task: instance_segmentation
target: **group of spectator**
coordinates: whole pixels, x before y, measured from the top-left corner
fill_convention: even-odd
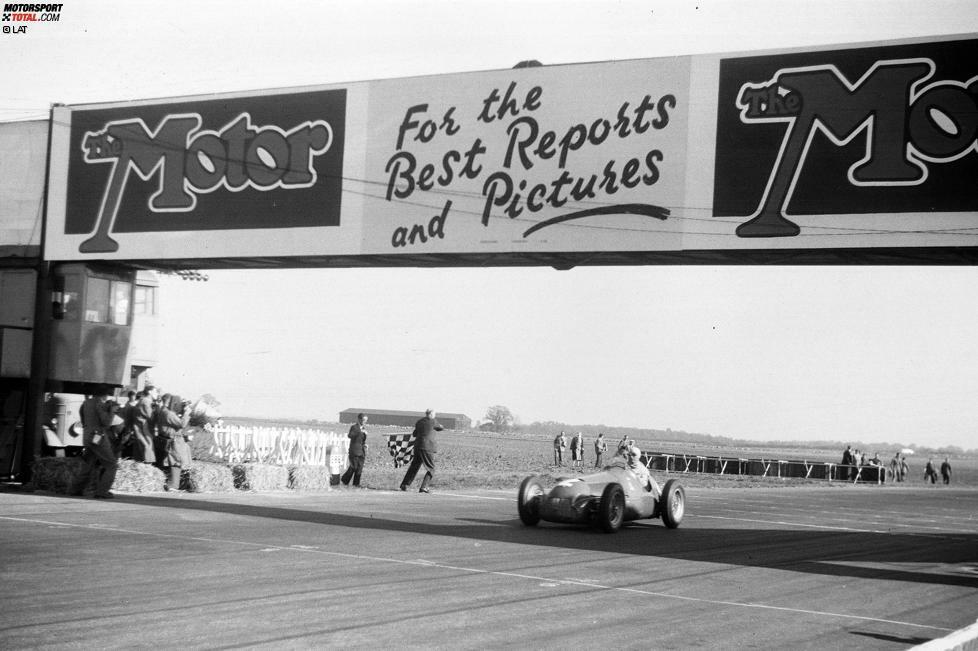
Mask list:
[[[854,450],[848,445],[843,453],[841,464],[844,465],[857,467],[866,465],[877,466],[882,466],[883,464],[877,452],[871,460],[865,453],[858,449]]]
[[[883,468],[884,464],[877,453],[871,458],[865,453],[857,449],[853,451],[852,447],[847,445],[842,457],[841,466],[845,467],[842,472],[847,473],[849,479],[854,481],[859,475],[859,468],[866,466],[881,468],[880,472],[886,472]]]
[[[910,475],[910,467],[905,455],[897,451],[886,468],[877,453],[870,460],[858,449],[852,450],[851,446],[847,446],[842,457],[841,465],[849,468],[849,478],[855,480],[860,467],[866,466],[881,468],[880,472],[886,472],[885,477],[888,481],[897,482],[904,482],[908,480]],[[931,457],[925,465],[924,482],[937,483],[937,473]],[[950,484],[951,478],[951,466],[947,456],[939,468],[944,484]]]
[[[101,384],[83,403],[80,412],[82,426],[86,469],[83,486],[87,486],[92,476],[96,476],[94,497],[102,499],[112,498],[111,488],[118,468],[118,459],[125,457],[143,463],[155,465],[167,473],[165,490],[179,490],[181,469],[190,465],[192,458],[186,430],[191,414],[187,403],[177,394],[163,394],[154,386],[148,385],[138,393],[130,391],[124,404],[120,404],[113,396],[112,387]]]
[[[641,483],[651,490],[654,484],[644,463],[639,462],[643,452],[635,445],[635,440],[623,436],[616,446],[616,451],[610,463],[622,462],[635,473]],[[585,445],[585,440],[582,432],[577,432],[570,441],[572,467],[583,468],[584,463],[583,456]],[[594,468],[601,468],[605,466],[604,457],[609,447],[603,433],[599,433],[594,442],[595,459]],[[563,454],[568,445],[565,432],[561,431],[555,438],[553,442],[554,456],[554,466],[563,466]]]
[[[925,466],[925,470],[924,479],[925,483],[928,481],[933,484],[937,482],[937,472],[934,466],[933,459],[929,458]],[[949,462],[949,458],[945,457],[944,461],[941,464],[940,468],[943,484],[950,484],[951,476],[951,466]]]
[[[575,433],[570,442],[571,458],[571,466],[577,468],[583,468],[583,463],[585,439],[581,432]],[[553,443],[554,453],[554,464],[557,466],[563,466],[563,455],[568,446],[567,439],[563,430],[555,438]],[[595,444],[596,455],[598,446],[597,441]],[[603,439],[603,435],[599,435],[599,438]]]
[[[571,467],[584,469],[584,452],[586,444],[585,438],[582,432],[576,432],[569,442],[571,454]],[[564,451],[569,447],[565,432],[561,431],[553,440],[554,466],[564,466]],[[609,448],[608,443],[603,433],[599,433],[593,444],[595,457],[594,468],[600,468],[604,466],[604,457]],[[634,439],[629,439],[624,435],[617,445],[616,453],[635,447]]]
[[[908,479],[910,468],[905,456],[903,456],[899,453],[895,453],[893,458],[890,461],[888,471],[888,478],[893,481],[898,482],[902,482]]]

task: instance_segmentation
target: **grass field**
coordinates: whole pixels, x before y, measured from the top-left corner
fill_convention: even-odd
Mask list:
[[[447,490],[470,488],[516,488],[521,480],[528,475],[537,474],[550,480],[579,472],[570,468],[569,452],[565,452],[565,468],[558,468],[553,465],[552,439],[477,432],[444,432],[438,433],[439,450],[433,488]],[[637,441],[637,445],[645,451],[710,456],[839,462],[843,450],[790,449],[757,447],[728,449],[677,442]],[[369,488],[395,489],[400,483],[407,468],[394,468],[386,443],[388,434],[409,432],[407,428],[375,426],[369,428],[368,440],[369,448],[361,484]],[[682,474],[683,483],[690,486],[756,487],[761,486],[813,486],[842,487],[848,483],[816,480],[701,474]],[[978,457],[950,458],[952,469],[952,485],[978,487]],[[922,475],[927,458],[908,457],[910,468],[909,479],[903,483],[880,488],[939,490],[944,486],[925,484]],[[594,465],[593,438],[585,445],[584,470],[589,473]],[[347,431],[348,425],[334,424],[322,428],[340,433]],[[887,462],[894,452],[879,450],[880,457]],[[934,458],[938,467],[942,459]],[[612,449],[617,441],[609,441]]]

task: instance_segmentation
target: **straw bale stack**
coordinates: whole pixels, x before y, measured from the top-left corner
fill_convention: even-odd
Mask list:
[[[150,464],[139,462],[129,459],[123,459],[119,461],[119,466],[112,489],[124,492],[163,492],[166,479],[165,474],[158,468]]]
[[[230,492],[235,491],[234,478],[230,467],[224,464],[210,463],[195,461],[192,466],[183,469],[181,480],[181,488],[193,492]]]
[[[70,495],[82,494],[86,486],[82,485],[85,478],[85,462],[79,457],[39,457],[34,462],[32,472],[32,481],[35,489]]]
[[[234,479],[234,487],[240,490],[262,491],[275,490],[284,490],[289,488],[289,472],[285,466],[253,463],[232,464],[231,469]]]
[[[289,488],[296,490],[317,491],[330,491],[333,477],[329,467],[323,466],[299,465],[299,466],[288,466],[289,480]]]

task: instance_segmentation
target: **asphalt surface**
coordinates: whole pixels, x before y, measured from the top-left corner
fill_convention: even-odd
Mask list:
[[[514,491],[410,493],[345,489],[320,494],[278,493],[120,495],[112,501],[9,491],[0,494],[0,649],[116,648],[492,648],[907,648],[972,624],[978,616],[978,490],[863,486],[769,489],[689,489],[686,517],[678,530],[667,530],[658,520],[630,524],[616,534],[546,522],[528,529],[518,521]]]

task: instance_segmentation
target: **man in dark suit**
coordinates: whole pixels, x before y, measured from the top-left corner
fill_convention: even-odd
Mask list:
[[[350,484],[351,478],[354,487],[360,487],[361,478],[365,460],[365,456],[368,446],[366,442],[367,434],[365,426],[368,418],[364,413],[358,413],[357,422],[351,426],[348,435],[350,441],[348,452],[349,466],[340,479],[345,486]]]
[[[435,464],[435,456],[437,452],[437,446],[434,432],[444,430],[443,426],[435,419],[436,413],[429,408],[423,417],[416,422],[413,434],[415,440],[413,448],[413,458],[400,486],[401,491],[406,491],[408,487],[413,481],[422,464],[427,469],[422,481],[419,492],[424,493],[430,493],[428,485],[433,475]]]
[[[951,466],[948,459],[947,455],[941,465],[941,472],[944,484],[950,484],[951,478]]]
[[[85,400],[80,409],[80,415],[83,428],[84,453],[83,457],[85,464],[82,477],[77,486],[77,490],[85,490],[93,474],[95,478],[94,497],[98,499],[109,499],[115,496],[110,490],[117,472],[118,464],[113,448],[110,429],[115,423],[117,404],[112,398],[113,390],[107,385],[100,383],[92,396]]]

